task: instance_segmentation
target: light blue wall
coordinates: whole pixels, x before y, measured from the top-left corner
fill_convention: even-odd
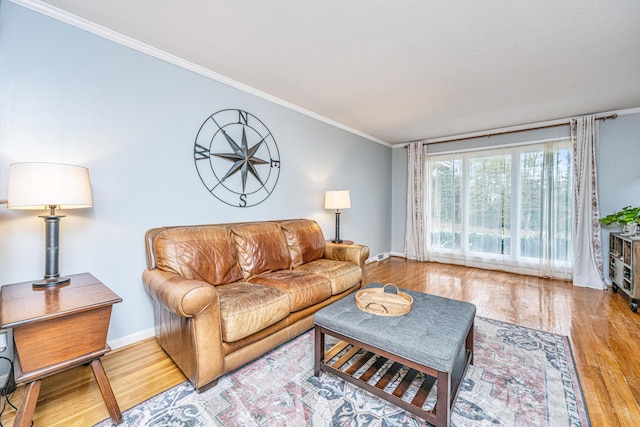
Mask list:
[[[627,205],[640,206],[640,112],[630,114],[620,114],[617,119],[599,122],[599,135],[598,176],[600,211],[602,217]],[[406,180],[407,158],[406,149],[394,148],[392,155],[393,172],[392,199],[393,203],[392,220],[392,252],[403,253],[406,206]],[[429,151],[434,153],[447,150],[462,149],[507,143],[515,143],[524,141],[541,140],[569,135],[569,126],[484,138],[430,146]],[[608,245],[609,228],[604,227],[602,232],[603,252],[605,259],[605,277],[608,277],[608,264],[606,260]]]
[[[144,231],[154,226],[306,217],[318,220],[327,238],[334,236],[334,213],[323,209],[324,190],[350,189],[353,208],[342,212],[341,236],[369,245],[372,253],[387,251],[390,246],[391,200],[391,149],[320,121],[149,56],[4,0],[0,2],[0,199],[6,198],[8,167],[13,162],[46,161],[79,164],[90,168],[95,206],[91,209],[61,211],[67,215],[61,222],[61,273],[91,272],[125,300],[115,306],[109,333],[110,342],[147,331],[154,325],[151,305],[140,278],[145,265]],[[228,108],[241,108],[259,117],[273,133],[279,148],[282,164],[279,181],[273,194],[260,205],[245,209],[228,206],[209,195],[194,167],[193,144],[200,125],[211,113]],[[37,279],[44,274],[44,224],[36,212],[8,210],[0,205],[0,284]]]
[[[640,206],[640,113],[636,114],[621,115],[616,119],[600,123],[598,176],[600,214],[601,218],[628,205]],[[609,233],[613,231],[620,231],[614,227],[602,227],[602,235],[603,257],[605,278],[608,279],[608,265]]]

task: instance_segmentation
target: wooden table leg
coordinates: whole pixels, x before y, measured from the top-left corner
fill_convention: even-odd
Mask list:
[[[116,425],[122,423],[122,415],[107,377],[100,359],[93,359],[90,364],[102,395],[112,420]]]
[[[472,365],[474,364],[474,337],[475,325],[475,321],[473,321],[470,327],[466,340],[466,349],[470,351],[470,360],[469,364]]]
[[[325,341],[325,337],[324,333],[320,327],[316,326],[314,331],[315,339],[313,359],[313,373],[316,377],[320,377],[320,371],[324,362],[325,355],[324,346]]]
[[[450,425],[451,409],[452,409],[451,402],[451,375],[446,372],[438,371],[437,376],[437,398],[436,406],[435,408],[437,421],[435,425],[445,427]]]
[[[41,386],[41,380],[36,380],[26,385],[22,403],[18,411],[14,420],[14,427],[27,427],[31,426],[33,416]]]

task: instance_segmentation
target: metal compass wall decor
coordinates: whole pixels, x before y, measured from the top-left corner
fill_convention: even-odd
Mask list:
[[[194,148],[195,165],[201,180],[209,192],[221,201],[232,206],[245,208],[257,205],[269,197],[274,190],[278,180],[281,164],[278,148],[275,139],[267,127],[255,116],[245,111],[236,109],[225,109],[212,114],[201,126],[196,137]]]

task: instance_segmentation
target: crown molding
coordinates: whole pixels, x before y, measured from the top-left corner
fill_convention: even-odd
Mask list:
[[[640,113],[640,107],[635,107],[633,108],[629,108],[627,109],[610,111],[596,114],[597,117],[603,116],[607,116],[611,115],[616,114],[620,116],[623,115],[636,114]]]
[[[542,127],[569,124],[571,119],[576,117],[572,117],[545,121],[507,127],[490,129],[461,134],[452,135],[416,141],[412,141],[408,143],[400,144],[393,147],[394,149],[401,148],[406,148],[409,143],[418,142],[425,144],[436,143],[444,141],[446,142],[450,140],[473,138],[477,137],[479,138],[484,137],[488,134],[496,134],[532,130]],[[640,113],[640,107],[628,108],[630,109],[615,110],[598,113],[591,113],[597,118],[610,116],[616,114],[619,116]]]
[[[104,38],[135,50],[224,84],[231,87],[289,109],[374,142],[391,148],[392,144],[348,126],[329,118],[240,82],[201,66],[117,32],[38,0],[9,0],[14,3]]]

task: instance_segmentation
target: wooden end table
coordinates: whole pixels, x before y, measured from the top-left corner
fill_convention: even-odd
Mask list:
[[[83,364],[90,365],[112,420],[116,424],[122,423],[122,415],[99,357],[111,350],[106,341],[113,304],[121,302],[121,298],[88,272],[69,276],[71,280],[68,284],[46,288],[34,288],[31,281],[1,286],[0,291],[0,328],[12,328],[17,358],[14,365],[16,385],[25,384],[26,389],[22,403],[16,414],[13,426],[30,426],[41,386],[41,379]]]
[[[336,242],[330,239],[326,240],[327,243],[340,244],[346,245],[350,245],[354,244],[354,241],[352,240],[343,240],[339,242]]]

